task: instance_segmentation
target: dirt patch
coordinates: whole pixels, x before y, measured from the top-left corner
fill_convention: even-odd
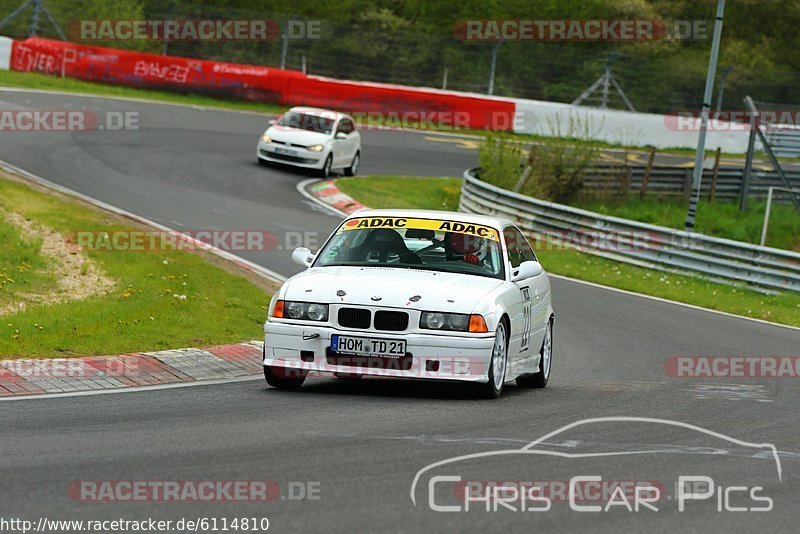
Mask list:
[[[42,294],[19,294],[20,301],[0,306],[0,315],[23,311],[28,305],[43,304],[52,304],[83,299],[94,296],[106,294],[112,290],[115,284],[114,280],[110,278],[91,260],[69,246],[65,237],[55,230],[35,223],[14,212],[4,212],[0,210],[0,216],[18,228],[22,237],[28,241],[41,240],[40,254],[47,259],[56,282],[53,290]]]

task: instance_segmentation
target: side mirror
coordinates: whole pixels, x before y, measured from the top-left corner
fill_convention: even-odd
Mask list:
[[[516,268],[512,270],[512,281],[517,282],[541,275],[544,271],[540,263],[536,261],[524,261]]]
[[[269,119],[268,124],[271,126],[277,123],[276,119]]]
[[[292,258],[293,262],[303,266],[307,268],[313,263],[315,257],[308,248],[304,247],[297,247],[292,253]]]
[[[347,134],[343,132],[337,132],[335,135],[335,139],[342,140],[347,139]]]

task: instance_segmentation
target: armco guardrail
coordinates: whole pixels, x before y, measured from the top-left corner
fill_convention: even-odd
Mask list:
[[[544,236],[591,253],[630,263],[698,275],[719,281],[752,285],[763,290],[790,290],[800,292],[800,254],[784,250],[760,246],[662,227],[599,214],[518,194],[481,181],[477,176],[477,169],[465,171],[460,204],[460,209],[465,212],[501,216],[514,220],[527,232]]]
[[[780,157],[800,157],[800,128],[794,127],[787,127],[785,128],[771,128],[767,130],[766,136],[776,155]]]
[[[646,169],[642,166],[626,166],[611,164],[600,164],[589,167],[584,173],[583,188],[610,191],[621,190],[626,184],[631,192],[640,192]],[[678,194],[689,195],[692,187],[692,168],[657,166],[652,168],[647,185],[647,194]],[[718,170],[714,197],[720,199],[737,199],[741,196],[744,168],[722,167]],[[775,171],[753,170],[748,191],[749,197],[766,198],[769,187],[783,187],[784,183]],[[701,194],[707,196],[711,187],[713,170],[704,169]],[[800,189],[800,171],[786,171],[785,175],[793,188]]]

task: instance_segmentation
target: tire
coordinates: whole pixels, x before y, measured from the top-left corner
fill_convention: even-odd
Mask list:
[[[329,154],[322,168],[319,172],[320,176],[324,179],[328,179],[331,175],[332,159],[332,154]]]
[[[497,328],[488,373],[489,379],[487,383],[479,385],[478,393],[481,398],[491,399],[495,399],[499,397],[502,391],[506,375],[508,360],[508,334],[505,322],[501,321]]]
[[[344,170],[344,174],[349,177],[356,176],[360,163],[360,151],[357,151],[350,166]]]
[[[303,371],[291,369],[287,369],[282,367],[264,366],[264,373],[267,384],[275,388],[285,390],[296,390],[300,388],[304,382],[307,373]]]
[[[548,324],[540,351],[540,359],[537,373],[522,375],[515,380],[519,387],[532,388],[542,388],[546,387],[548,383],[552,365],[553,343],[553,322],[551,319]]]
[[[267,160],[259,157],[258,160],[259,167],[260,166],[265,167],[269,166],[270,162]]]

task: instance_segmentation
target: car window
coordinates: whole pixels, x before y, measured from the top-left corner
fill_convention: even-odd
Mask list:
[[[515,227],[511,226],[504,229],[504,238],[508,253],[509,261],[512,267],[518,267],[523,261],[538,261],[529,243],[522,233]]]
[[[352,218],[344,222],[320,252],[315,263],[317,267],[344,266],[408,268],[502,278],[506,277],[498,231],[486,226],[445,220],[381,217]]]
[[[283,127],[292,128],[321,133],[330,134],[333,128],[334,122],[333,118],[306,113],[291,112],[287,112],[276,122],[276,126]]]
[[[348,119],[342,119],[338,127],[337,131],[348,134],[353,132],[355,129],[353,122]]]

